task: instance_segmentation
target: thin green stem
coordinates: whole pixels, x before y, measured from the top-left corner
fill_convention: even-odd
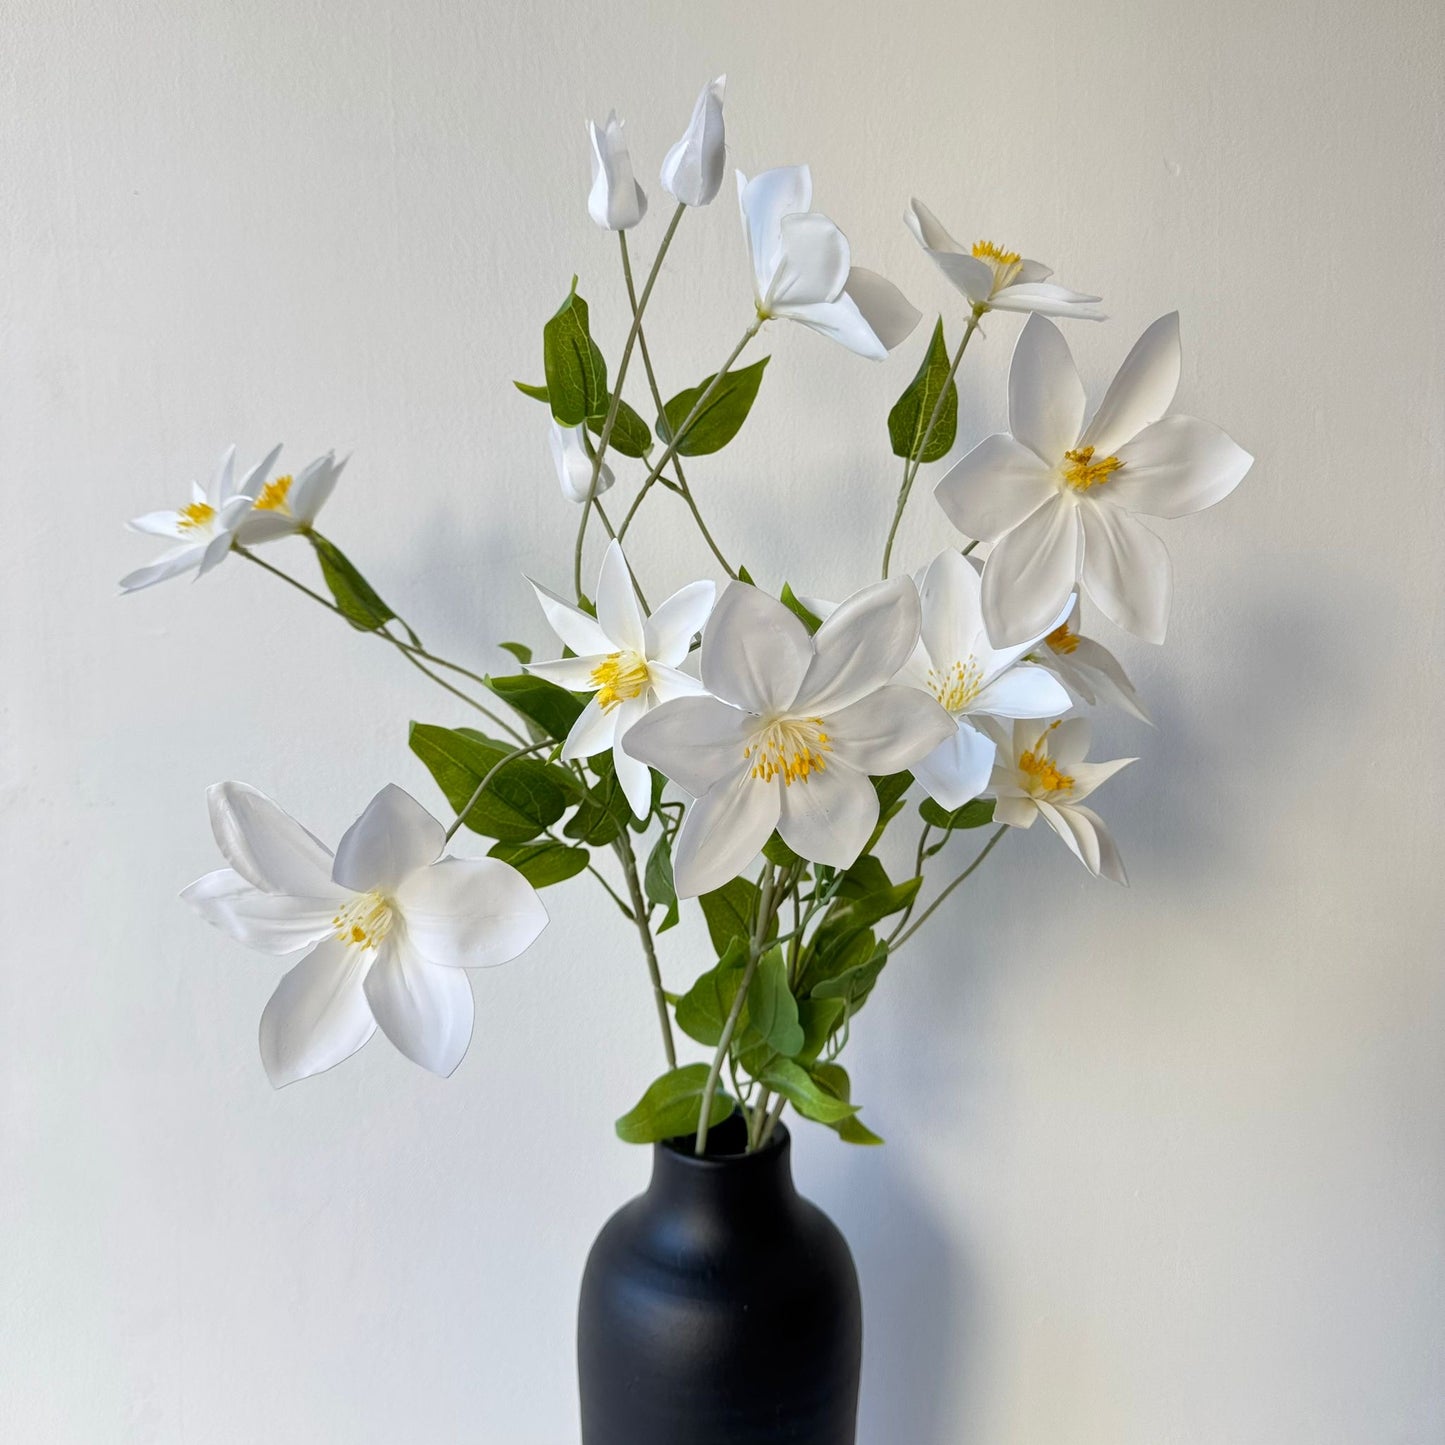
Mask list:
[[[788,1102],[784,1096],[779,1096],[769,1114],[761,1135],[758,1148],[765,1147],[771,1139],[774,1133]]]
[[[445,832],[445,841],[449,842],[464,823],[465,818],[476,805],[492,781],[507,764],[516,759],[554,746],[552,740],[546,739],[540,742],[511,750],[487,771],[468,801]]]
[[[1007,825],[1001,825],[993,834],[987,843],[967,868],[947,886],[909,929],[900,936],[896,933],[888,939],[890,951],[901,948],[925,923],[954,890],[969,878],[987,857],[1008,830]]]
[[[649,916],[630,836],[625,828],[614,846],[623,868],[631,899],[634,918],[642,944],[652,985],[668,1068],[675,1069],[677,1064],[675,1045],[667,1002],[649,921]]]

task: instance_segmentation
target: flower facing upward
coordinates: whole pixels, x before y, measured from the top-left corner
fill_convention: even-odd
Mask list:
[[[920,625],[918,594],[911,580],[904,577],[865,588],[840,606],[811,638],[797,617],[779,602],[747,584],[732,582],[724,590],[702,635],[701,674],[709,695],[665,703],[633,726],[622,743],[625,751],[656,768],[693,796],[673,851],[678,896],[694,896],[720,887],[744,869],[776,828],[795,853],[816,862],[844,868],[856,860],[877,822],[879,801],[869,778],[910,767],[954,731],[955,723],[934,699],[917,689],[889,682],[917,645]]]
[[[589,121],[592,182],[588,198],[589,214],[596,224],[606,229],[617,231],[632,228],[644,217],[647,207],[646,196],[635,179],[622,123],[613,110],[602,125]]]
[[[570,731],[562,750],[563,759],[587,758],[611,748],[619,781],[636,817],[645,818],[651,810],[651,776],[647,767],[619,746],[631,727],[658,703],[704,692],[701,683],[679,670],[688,653],[693,636],[701,630],[713,606],[717,589],[710,579],[689,584],[662,603],[650,617],[642,613],[620,543],[613,541],[605,553],[597,589],[597,615],[594,619],[537,584],[532,584],[551,627],[576,657],[527,665],[530,672],[573,691],[589,691],[595,694]]]
[[[1218,428],[1190,416],[1164,416],[1177,388],[1181,364],[1177,313],[1154,321],[1132,349],[1086,427],[1084,390],[1063,335],[1051,322],[1031,315],[1017,342],[1009,377],[1009,432],[986,437],[942,478],[935,493],[954,525],[971,537],[994,544],[983,571],[982,604],[989,635],[999,647],[1021,642],[1050,630],[1078,581],[1114,623],[1156,644],[1164,639],[1171,595],[1170,561],[1163,543],[1135,514],[1171,518],[1199,511],[1228,495],[1248,471],[1253,459]]]
[[[497,859],[442,858],[445,830],[421,805],[396,786],[385,787],[343,836],[335,855],[272,801],[246,784],[227,782],[209,789],[208,800],[215,838],[230,867],[208,874],[182,893],[209,922],[251,947],[275,955],[312,950],[284,976],[261,1016],[260,1047],[267,1073],[277,1087],[328,1069],[361,1048],[378,1025],[403,1054],[434,1073],[450,1075],[466,1051],[473,1025],[473,1000],[465,969],[503,963],[523,952],[544,928],[548,916],[536,892],[513,867]]]
[[[1106,319],[1096,305],[1102,298],[1072,291],[1047,280],[1053,274],[1048,267],[983,239],[965,251],[924,204],[913,198],[904,218],[907,227],[947,279],[975,306],[990,310],[1004,310],[1092,320]]]
[[[998,745],[989,789],[995,799],[994,818],[998,823],[1027,829],[1040,815],[1093,875],[1126,884],[1127,878],[1117,847],[1100,817],[1082,803],[1101,783],[1136,759],[1128,758],[1093,764],[1086,762],[1090,733],[1087,719],[1072,718],[1050,723],[1024,719],[1008,724],[986,719],[981,724]]]
[[[314,460],[294,476],[281,475],[265,483],[256,494],[252,509],[241,518],[236,539],[243,545],[267,541],[279,536],[310,531],[320,511],[331,495],[346,464],[346,458],[337,463],[334,452],[329,452]]]
[[[702,90],[696,102],[687,130],[668,152],[664,160],[660,176],[662,188],[682,204],[695,207],[710,204],[720,188],[725,168],[725,136],[723,105],[726,76],[720,76]]]
[[[920,318],[920,314],[891,282],[873,272],[852,266],[848,239],[828,217],[810,210],[813,183],[807,165],[769,170],[749,179],[738,171],[739,202],[754,275],[755,302],[760,319],[792,319],[870,359],[881,359],[908,336]]]
[[[549,445],[564,499],[580,504],[588,501],[592,484],[593,458],[585,424],[563,430],[553,419],[549,424]],[[598,473],[595,495],[600,496],[614,484],[615,478],[611,468],[604,462]]]

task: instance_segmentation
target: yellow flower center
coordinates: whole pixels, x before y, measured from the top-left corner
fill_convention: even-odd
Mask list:
[[[782,718],[767,724],[752,736],[744,751],[744,758],[751,761],[751,777],[768,783],[780,775],[788,787],[798,780],[806,783],[812,773],[826,771],[825,755],[833,749],[820,717],[804,718]]]
[[[1013,283],[1022,268],[1022,259],[1019,253],[1004,250],[991,241],[981,240],[972,247],[972,257],[985,261],[995,273],[990,295]]]
[[[1079,492],[1084,492],[1105,482],[1109,476],[1123,465],[1117,456],[1110,455],[1095,461],[1095,447],[1090,446],[1080,449],[1066,451],[1065,456],[1065,465],[1062,469],[1063,479],[1068,486]]]
[[[609,711],[624,701],[637,697],[645,691],[650,684],[650,673],[646,659],[636,652],[620,651],[609,655],[590,673],[591,682],[598,688],[597,701],[604,712]]]
[[[179,510],[178,515],[178,527],[183,531],[197,530],[206,527],[215,517],[217,510],[206,502],[194,502]]]
[[[349,945],[369,949],[377,949],[390,933],[395,917],[393,904],[376,890],[356,896],[334,916],[335,938]]]
[[[1071,630],[1066,621],[1048,634],[1045,640],[1047,646],[1056,653],[1065,654],[1071,654],[1076,650],[1080,640],[1079,635]]]
[[[1043,732],[1032,748],[1021,753],[1018,759],[1018,766],[1021,773],[1025,775],[1027,789],[1032,796],[1053,796],[1071,791],[1074,784],[1073,777],[1062,772],[1047,751],[1048,734],[1060,725],[1056,720]]]
[[[267,483],[253,505],[256,510],[273,511],[289,515],[288,495],[293,483],[293,477],[287,473]]]
[[[952,666],[941,671],[929,668],[927,676],[928,687],[940,704],[951,713],[962,711],[977,695],[981,689],[983,681],[983,672],[971,654],[966,663],[957,661]]]

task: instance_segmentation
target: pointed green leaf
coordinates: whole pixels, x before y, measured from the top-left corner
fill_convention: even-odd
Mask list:
[[[616,1133],[624,1142],[646,1144],[690,1134],[697,1128],[709,1067],[701,1062],[677,1068],[661,1076],[651,1084],[637,1105],[616,1122]],[[734,1101],[720,1090],[715,1094],[709,1114],[709,1126],[714,1127],[730,1116],[734,1109]]]
[[[532,649],[523,643],[509,641],[498,644],[500,648],[506,651],[516,658],[520,664],[526,665],[531,662],[533,655]]]
[[[567,808],[570,799],[558,780],[566,777],[560,770],[529,758],[516,758],[504,765],[468,812],[464,824],[474,832],[510,843],[527,842],[558,820]],[[484,777],[515,749],[469,729],[454,729],[412,722],[409,739],[411,749],[427,767],[455,812],[466,806]]]
[[[547,386],[526,383],[519,381],[513,381],[514,387],[526,396],[545,403],[549,402],[549,394]]]
[[[939,318],[919,370],[889,414],[888,427],[893,453],[900,457],[932,462],[946,456],[956,439],[958,398],[956,383],[947,379],[951,363],[944,337],[942,318]],[[924,435],[941,394],[944,399],[933,428],[924,446]]]
[[[931,798],[925,798],[920,805],[919,812],[923,820],[935,827],[949,831],[985,826],[993,820],[994,810],[994,799],[976,798],[954,810],[946,810]]]
[[[810,1063],[818,1058],[835,1030],[842,1021],[846,1006],[845,1000],[836,998],[805,998],[797,1002],[798,1016],[804,1035],[804,1043],[795,1055],[801,1062]]]
[[[821,619],[800,601],[789,584],[785,582],[781,592],[780,600],[804,625],[810,635],[815,634],[821,625]]]
[[[627,456],[637,458],[644,457],[652,444],[652,434],[646,422],[625,400],[618,403],[618,411],[609,440],[609,447]],[[590,431],[600,437],[611,402],[609,397],[599,412],[589,417],[587,423]]]
[[[735,936],[746,940],[751,937],[752,920],[758,904],[758,890],[752,882],[743,878],[736,878],[713,892],[702,894],[698,900],[706,922],[714,949],[721,955]]]
[[[654,931],[659,934],[674,926],[679,920],[679,906],[674,882],[669,839],[665,832],[657,840],[648,857],[644,873],[644,887],[646,895],[650,902],[666,910],[664,918]]]
[[[849,1102],[851,1095],[850,1081],[845,1069],[839,1065],[831,1063],[814,1065],[810,1071],[815,1081],[823,1088],[844,1102]],[[882,1145],[885,1141],[865,1125],[854,1115],[829,1125],[843,1141],[854,1145],[873,1146]]]
[[[369,631],[379,630],[396,617],[395,612],[375,591],[344,554],[328,540],[314,533],[307,533],[319,562],[324,580],[338,608],[349,623],[358,630]]]
[[[799,860],[799,856],[784,842],[775,829],[761,850],[765,859],[779,867],[790,867]]]
[[[781,1058],[774,1061],[761,1078],[761,1082],[786,1098],[804,1117],[826,1124],[835,1124],[857,1113],[857,1108],[821,1086],[804,1067],[790,1059]]]
[[[572,289],[559,309],[543,328],[544,365],[548,400],[555,420],[563,427],[576,427],[605,405],[607,394],[605,361],[590,335],[587,303],[577,294],[575,276]]]
[[[754,1043],[765,1045],[774,1053],[790,1057],[802,1049],[805,1040],[804,1031],[800,1023],[797,1004],[789,988],[786,965],[781,948],[774,946],[759,960],[748,989],[744,1046]]]
[[[530,674],[518,674],[487,678],[487,685],[493,693],[541,729],[544,736],[559,742],[564,741],[587,701],[547,680]]]
[[[700,976],[675,1005],[675,1015],[679,1028],[691,1038],[708,1047],[716,1048],[721,1039],[724,1026],[737,995],[745,969],[747,946],[743,940],[735,939],[718,964]]]
[[[588,866],[589,856],[585,848],[567,846],[549,839],[544,841],[518,844],[499,842],[488,850],[490,856],[508,863],[519,871],[534,887],[539,889],[565,881],[584,870]]]
[[[694,456],[714,453],[722,448],[737,434],[755,401],[769,357],[765,357],[756,363],[727,373],[678,443],[676,450],[681,456]],[[682,425],[715,378],[709,375],[700,385],[679,393],[667,402],[656,423],[657,435],[665,442],[672,442],[674,428]]]

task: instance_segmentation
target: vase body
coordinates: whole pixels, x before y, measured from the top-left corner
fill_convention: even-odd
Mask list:
[[[788,1131],[780,1126],[764,1151],[741,1154],[742,1120],[736,1116],[716,1130],[718,1152],[697,1159],[688,1139],[655,1145],[650,1188],[613,1215],[593,1246],[584,1274],[579,1311],[578,1345],[582,1445],[854,1445],[862,1331],[859,1289],[851,1254],[837,1226],[793,1188]]]

